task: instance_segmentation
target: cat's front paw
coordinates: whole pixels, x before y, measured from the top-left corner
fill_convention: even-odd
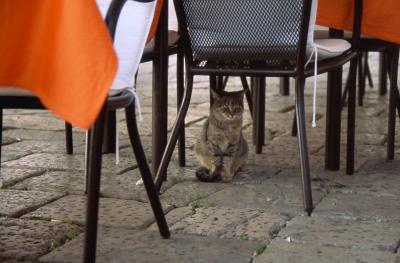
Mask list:
[[[199,167],[196,171],[196,177],[197,177],[199,181],[206,182],[215,182],[220,180],[220,176],[214,173],[210,173],[209,169],[208,169],[204,167]]]

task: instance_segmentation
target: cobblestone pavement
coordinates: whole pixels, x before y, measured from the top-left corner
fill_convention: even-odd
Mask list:
[[[396,161],[386,161],[387,119],[387,97],[378,97],[376,88],[367,90],[364,107],[357,110],[356,171],[353,177],[345,175],[345,154],[346,110],[343,111],[342,136],[342,162],[340,171],[324,171],[324,159],[326,76],[318,77],[318,128],[311,128],[311,80],[306,90],[306,111],[309,119],[308,132],[315,210],[310,218],[302,211],[302,194],[297,145],[297,139],[290,135],[294,104],[293,96],[284,97],[278,94],[278,79],[267,79],[266,112],[266,143],[262,154],[256,155],[252,146],[247,164],[231,183],[201,183],[196,180],[194,174],[196,163],[192,148],[208,112],[208,78],[196,78],[192,103],[186,121],[187,167],[179,168],[176,155],[168,168],[169,180],[163,187],[161,198],[172,234],[171,240],[164,240],[159,237],[149,205],[142,187],[135,184],[140,177],[127,137],[123,114],[119,115],[120,124],[121,164],[115,166],[115,154],[106,154],[103,158],[98,247],[98,262],[255,262],[399,262],[400,220],[400,147],[396,148]],[[64,123],[49,112],[28,110],[5,110],[4,122],[2,166],[0,180],[0,262],[81,262],[85,212],[84,179],[84,134],[82,130],[74,130],[74,155],[65,155]],[[140,69],[138,88],[145,121],[139,125],[148,158],[151,162],[151,64],[145,64]],[[176,113],[176,93],[174,71],[175,58],[170,58],[169,125],[173,123]],[[247,110],[243,131],[247,140],[251,142],[252,121]],[[371,55],[370,61],[375,86],[377,86],[377,55]],[[240,89],[240,80],[231,78],[228,89]],[[400,146],[399,131],[396,138]]]

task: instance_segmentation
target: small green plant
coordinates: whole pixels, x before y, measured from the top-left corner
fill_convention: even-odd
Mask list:
[[[190,204],[191,208],[194,210],[203,206],[202,205],[201,199],[205,196],[200,193],[196,193],[196,196]]]
[[[74,239],[76,236],[76,232],[73,230],[69,230],[66,234],[67,239],[70,240]]]
[[[54,240],[50,240],[49,243],[48,247],[48,251],[51,251],[55,249],[56,245]]]
[[[238,237],[238,238],[243,241],[245,241],[249,240],[249,239],[248,235],[244,234],[243,234]]]
[[[266,246],[265,244],[261,243],[256,243],[255,246],[253,253],[253,257],[255,257],[259,255],[265,250]]]

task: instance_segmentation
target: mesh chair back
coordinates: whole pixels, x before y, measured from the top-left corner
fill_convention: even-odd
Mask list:
[[[284,61],[295,62],[297,58],[302,23],[304,0],[175,0],[178,18],[188,42],[187,46],[191,49],[193,62],[206,61],[260,61],[280,64]]]

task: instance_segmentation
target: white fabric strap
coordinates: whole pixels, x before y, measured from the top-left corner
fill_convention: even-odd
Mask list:
[[[314,56],[314,70],[313,89],[313,104],[312,123],[312,127],[315,128],[316,126],[316,105],[317,91],[317,87],[318,59],[318,49],[316,45],[314,45],[311,53],[310,56],[305,65],[306,68]]]
[[[132,93],[135,99],[135,107],[137,111],[137,119],[139,122],[143,122],[143,117],[141,107],[140,100],[135,88],[131,88],[127,90]]]

